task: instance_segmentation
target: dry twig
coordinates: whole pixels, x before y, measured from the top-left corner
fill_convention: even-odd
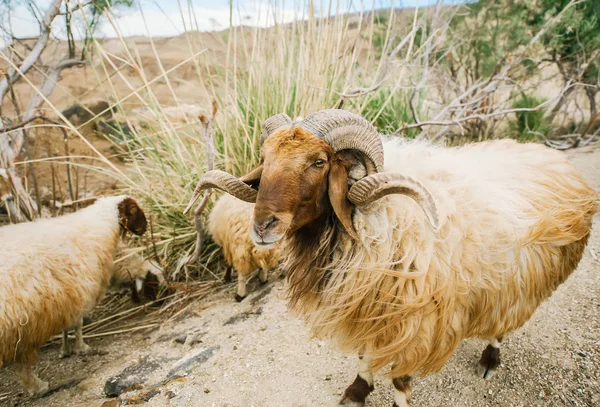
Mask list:
[[[212,115],[210,119],[203,115],[198,116],[203,125],[203,134],[207,158],[207,172],[214,169],[215,150],[212,125],[218,111],[216,100],[213,100],[212,107]],[[202,200],[195,210],[194,213],[194,221],[197,232],[196,244],[194,252],[186,264],[195,264],[200,258],[203,246],[204,236],[204,226],[201,217],[201,215],[205,208],[212,193],[212,189],[206,190]]]

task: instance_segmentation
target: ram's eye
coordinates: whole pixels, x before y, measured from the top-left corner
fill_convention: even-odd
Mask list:
[[[318,168],[323,168],[325,164],[325,160],[319,159],[314,162],[314,166]]]

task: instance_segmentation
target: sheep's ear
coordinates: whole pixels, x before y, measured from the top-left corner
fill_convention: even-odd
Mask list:
[[[144,213],[135,200],[131,198],[127,197],[120,202],[118,206],[119,214],[119,223],[122,229],[123,234],[128,231],[137,235],[142,235],[145,233],[147,225],[147,221]]]
[[[352,222],[352,216],[353,206],[347,198],[348,190],[348,179],[347,166],[344,161],[337,158],[335,158],[331,161],[328,179],[328,193],[329,199],[335,214],[346,230],[352,237],[357,238],[357,235]]]
[[[262,164],[260,164],[248,173],[240,178],[240,182],[241,181],[247,184],[252,188],[256,190],[258,190],[259,185],[261,176],[262,174],[263,168]]]

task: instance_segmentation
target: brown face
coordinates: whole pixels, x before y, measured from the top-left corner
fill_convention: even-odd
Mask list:
[[[145,215],[134,199],[130,198],[126,198],[118,204],[119,216],[119,221],[123,234],[128,231],[137,235],[143,235],[145,232],[147,227],[147,223]]]
[[[280,240],[285,234],[294,232],[306,225],[318,219],[327,211],[333,208],[340,219],[346,225],[343,218],[350,219],[351,206],[346,197],[348,189],[347,182],[347,169],[351,164],[349,158],[341,155],[335,155],[332,149],[327,142],[300,128],[293,128],[279,131],[270,136],[263,145],[261,151],[261,165],[260,184],[254,212],[254,221],[250,236],[258,246],[269,246]]]

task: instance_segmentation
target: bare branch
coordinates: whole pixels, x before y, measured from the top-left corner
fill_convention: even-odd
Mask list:
[[[210,171],[214,169],[215,149],[212,125],[218,111],[216,100],[213,100],[212,107],[212,115],[210,119],[202,114],[198,117],[202,123],[204,128],[203,135],[207,158],[207,171]],[[187,264],[194,264],[199,260],[203,248],[204,238],[204,226],[202,222],[201,216],[206,206],[213,191],[212,189],[208,189],[204,194],[203,198],[197,207],[194,212],[194,223],[197,231],[197,235],[195,249],[193,254],[189,259]]]
[[[9,78],[8,80],[4,78],[0,81],[0,107],[2,106],[4,97],[9,88],[9,79],[11,84],[13,84],[21,77],[27,73],[30,69],[38,60],[48,43],[50,36],[50,31],[52,22],[59,12],[62,0],[53,0],[40,23],[40,35],[37,42],[30,53],[25,59],[18,69],[13,69],[9,70]],[[4,59],[8,59],[1,51],[0,53]]]
[[[345,93],[335,92],[335,93],[342,98],[359,97],[379,89],[389,78],[390,74],[397,68],[391,69],[390,68],[394,59],[400,51],[407,43],[407,42],[413,38],[420,26],[415,26],[391,52],[385,59],[383,66],[383,70],[379,80],[373,85],[367,88],[355,88]]]
[[[44,103],[44,99],[50,96],[54,90],[59,79],[61,72],[65,69],[77,66],[82,66],[87,63],[84,61],[69,59],[67,59],[60,62],[48,75],[44,83],[40,89],[40,93],[34,94],[30,100],[27,108],[24,114],[24,120],[34,116],[35,111]]]
[[[461,123],[477,119],[483,120],[494,117],[520,112],[535,112],[543,109],[553,101],[551,99],[533,108],[515,108],[498,111],[487,114],[473,114],[462,118],[437,121],[426,121],[404,126],[393,133],[396,135],[412,128],[420,128],[426,126],[443,126],[458,125]]]

